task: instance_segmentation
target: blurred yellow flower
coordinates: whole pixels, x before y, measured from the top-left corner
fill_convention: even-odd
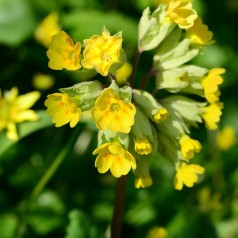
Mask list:
[[[219,101],[220,92],[217,86],[223,83],[223,79],[220,75],[224,73],[225,73],[225,69],[221,68],[215,68],[211,70],[210,70],[207,76],[202,79],[202,85],[204,89],[204,95],[207,101],[211,103],[213,103]]]
[[[183,134],[180,139],[179,142],[181,146],[181,150],[183,158],[186,160],[192,159],[194,157],[194,153],[199,153],[202,147],[199,141],[192,139],[187,135],[185,134]]]
[[[96,149],[94,150],[93,155],[98,154],[97,159],[96,157],[95,165],[98,169],[99,173],[105,173],[110,169],[111,172],[113,176],[117,178],[122,176],[128,174],[131,169],[136,169],[136,163],[135,158],[118,143],[105,143],[100,146]]]
[[[168,18],[173,22],[174,22],[182,29],[187,29],[193,26],[194,22],[197,17],[197,13],[196,12],[192,7],[192,5],[191,0],[160,0],[160,3],[165,4],[167,5],[166,16],[168,20]]]
[[[142,139],[136,139],[135,142],[135,151],[139,154],[150,154],[152,151],[152,146],[146,137]]]
[[[121,35],[117,34],[110,37],[110,33],[105,30],[104,30],[101,35],[95,35],[90,38],[91,39],[87,39],[83,40],[85,47],[83,54],[84,57],[81,63],[84,68],[90,69],[95,68],[97,72],[101,74],[103,76],[107,76],[110,68],[113,64],[121,62],[120,61],[120,54],[122,46],[122,39]]]
[[[152,179],[149,175],[147,176],[137,176],[135,179],[135,188],[143,188],[150,187],[153,183]]]
[[[79,63],[80,57],[81,45],[78,41],[74,46],[74,43],[70,36],[66,33],[66,32],[62,31],[52,37],[52,41],[50,46],[47,52],[47,55],[49,59],[49,63],[48,64],[49,68],[53,69],[54,70],[60,70],[64,69],[71,70],[76,70],[80,68],[81,68],[80,61]]]
[[[228,150],[237,143],[237,140],[234,127],[230,126],[225,126],[222,130],[217,132],[216,139],[216,143],[219,149],[224,151],[227,150]]]
[[[149,231],[146,236],[146,238],[166,238],[168,237],[168,233],[166,229],[162,227],[155,227],[150,230]]]
[[[188,164],[184,162],[183,161],[180,165],[176,166],[176,170],[177,172],[174,179],[174,183],[175,189],[180,190],[184,187],[182,186],[185,185],[188,187],[192,187],[194,184],[194,183],[198,181],[198,174],[203,174],[205,170],[204,168],[198,165],[192,164]]]
[[[203,211],[208,212],[217,211],[221,209],[223,205],[221,202],[221,195],[220,193],[216,193],[212,194],[210,188],[208,187],[203,187],[203,188],[199,190],[198,195],[198,201],[199,205]]]
[[[163,120],[166,119],[169,114],[167,110],[164,108],[160,108],[153,116],[154,121],[157,123],[158,123]]]
[[[202,19],[199,17],[197,17],[194,22],[194,25],[188,29],[187,30],[187,36],[190,40],[192,44],[207,45],[208,45],[214,42],[212,40],[213,34],[212,32],[208,30],[208,26],[202,23]]]
[[[132,72],[132,65],[130,63],[126,62],[127,63],[124,63],[122,67],[117,70],[115,74],[117,84],[120,85],[124,84],[127,81],[130,76]]]
[[[40,73],[38,73],[34,75],[33,80],[32,82],[34,87],[38,90],[46,90],[52,87],[54,83],[54,79],[51,75]]]
[[[131,103],[127,103],[119,98],[116,94],[114,90],[111,88],[106,88],[97,99],[95,103],[95,107],[93,107],[91,112],[92,116],[96,123],[97,127],[101,130],[109,129],[115,132],[118,132],[129,133],[131,129],[131,127],[134,123],[134,118],[136,111],[136,110],[135,106]]]
[[[39,24],[35,30],[34,34],[35,38],[38,42],[42,44],[47,48],[48,48],[51,42],[51,40],[52,36],[60,32],[61,28],[59,24],[59,18],[58,13],[54,12],[51,13],[43,19],[43,21]]]
[[[2,97],[1,92],[0,90],[0,131],[1,131],[6,128],[6,133],[7,137],[11,140],[17,140],[19,137],[17,131],[16,124],[25,121],[35,121],[39,119],[39,117],[35,111],[31,110],[29,110],[39,98],[40,97],[40,93],[36,91],[28,93],[18,96],[18,88],[14,87]]]
[[[77,107],[77,102],[67,94],[58,93],[54,93],[47,96],[45,103],[44,103],[47,108],[47,112],[51,117],[52,115],[52,122],[55,123],[55,126],[58,127],[62,126],[68,123],[70,123],[70,127],[72,128],[76,126],[76,125],[79,121],[81,116],[81,109]]]
[[[218,103],[214,103],[209,105],[209,106],[202,108],[202,117],[205,122],[205,126],[210,130],[216,130],[218,128],[217,124],[220,120],[221,114],[222,116],[223,103],[219,102]]]

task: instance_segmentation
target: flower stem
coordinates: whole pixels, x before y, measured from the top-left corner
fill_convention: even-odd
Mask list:
[[[79,128],[81,131],[81,127],[79,126],[74,129],[74,133],[73,133],[65,147],[63,148],[50,166],[47,170],[43,176],[37,184],[33,190],[31,197],[33,199],[37,198],[46,185],[52,177],[53,176],[55,172],[61,164],[68,153],[73,147],[79,135]]]
[[[139,50],[138,50],[135,57],[133,65],[133,69],[132,74],[130,80],[130,84],[133,89],[134,84],[136,71],[138,63],[141,53]]]
[[[125,199],[126,181],[126,176],[123,176],[117,179],[115,198],[114,205],[114,209],[112,221],[111,226],[111,238],[119,238],[121,237],[122,223],[123,214]]]

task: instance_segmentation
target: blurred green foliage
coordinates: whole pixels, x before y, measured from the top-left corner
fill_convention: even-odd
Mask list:
[[[80,134],[73,146],[69,139],[72,135],[72,130],[67,126],[55,129],[44,111],[44,101],[47,95],[56,91],[61,87],[67,87],[80,80],[80,75],[63,71],[58,72],[50,70],[47,65],[46,49],[34,40],[34,30],[39,22],[52,11],[59,11],[62,28],[78,41],[95,34],[99,34],[104,25],[113,33],[123,30],[123,47],[131,63],[137,47],[137,24],[143,10],[147,6],[153,7],[153,1],[129,0],[53,0],[49,1],[35,0],[0,0],[0,48],[1,56],[0,87],[3,92],[17,85],[21,94],[35,90],[31,79],[38,72],[52,75],[56,79],[53,88],[42,92],[41,99],[34,107],[41,114],[41,120],[34,123],[23,123],[19,128],[22,139],[16,143],[9,142],[3,133],[0,134],[0,238],[38,238],[42,237],[89,238],[104,237],[112,216],[115,184],[115,180],[109,175],[99,175],[94,166],[94,158],[92,152],[96,146],[96,132],[93,126],[83,122],[76,127]],[[203,152],[196,157],[207,170],[202,182],[191,189],[186,188],[181,191],[174,190],[172,183],[174,171],[171,165],[158,154],[159,160],[152,160],[152,176],[154,180],[153,186],[147,189],[135,190],[132,174],[128,175],[125,214],[123,224],[123,237],[144,237],[150,228],[161,225],[168,230],[169,238],[238,238],[238,175],[237,144],[228,151],[219,151],[215,144],[215,132],[208,132],[203,128],[193,131],[203,144]],[[237,29],[238,15],[238,0],[202,0],[197,0],[194,5],[206,24],[213,31],[216,44],[207,47],[203,54],[196,59],[197,64],[208,68],[219,67],[227,68],[221,91],[225,106],[220,126],[232,125],[238,134],[238,109],[237,105],[238,75],[238,33]],[[64,157],[62,164],[57,165],[51,179],[39,194],[34,194],[37,185],[65,146],[70,148]],[[148,70],[150,61],[146,52],[139,64],[138,78]]]

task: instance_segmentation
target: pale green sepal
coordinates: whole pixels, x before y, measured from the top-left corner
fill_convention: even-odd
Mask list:
[[[180,115],[176,112],[175,113],[172,109],[168,110],[169,114],[169,116],[164,120],[156,125],[157,129],[162,132],[177,140],[184,134],[189,133],[189,129]]]
[[[115,75],[116,71],[123,66],[123,64],[127,61],[127,57],[123,49],[122,50],[121,48],[120,53],[119,63],[116,63],[111,66],[109,70],[109,73],[113,75]]]
[[[104,130],[99,130],[98,133],[98,146],[105,143],[111,143],[117,141],[119,141],[122,146],[127,150],[129,146],[129,138],[128,134],[124,133],[116,132],[114,132],[108,129]]]
[[[136,185],[136,180],[140,178],[145,181],[144,182],[142,188],[150,187],[151,186],[153,182],[150,173],[150,162],[151,156],[149,155],[139,155],[138,153],[135,157],[137,166],[135,170],[133,170],[135,178],[135,187]]]
[[[119,89],[119,93],[120,99],[123,99],[126,103],[130,103],[132,99],[132,88],[129,86],[124,86]]]
[[[63,88],[59,89],[60,92],[65,93],[77,100],[78,104],[82,111],[85,111],[90,109],[94,106],[96,98],[99,96],[102,90],[102,86],[100,82],[95,80],[96,81],[84,82],[79,83],[67,88]]]
[[[110,86],[107,88],[111,88],[117,93],[115,94],[119,94],[119,87],[114,79],[113,81],[112,79]]]
[[[185,122],[191,126],[197,126],[197,123],[202,123],[201,112],[202,114],[202,109],[200,108],[204,108],[206,105],[206,103],[197,102],[197,101],[191,99],[184,96],[179,95],[175,96],[176,95],[172,96],[166,97],[164,101],[165,101],[164,104],[169,111],[177,112],[183,119]]]
[[[191,60],[199,54],[199,50],[197,49],[193,49],[189,51],[183,55],[173,59],[171,57],[171,60],[162,63],[161,66],[162,69],[169,69],[173,68],[178,67],[181,65],[186,63]]]
[[[151,124],[148,117],[145,114],[140,108],[136,107],[136,111],[135,118],[134,117],[135,122],[133,126],[132,127],[132,132],[134,136],[134,138],[140,140],[146,137],[151,141],[153,142],[154,140],[153,132],[152,129]]]
[[[180,146],[177,139],[172,138],[165,133],[164,133],[160,131],[158,133],[158,150],[160,153],[162,155],[173,163],[178,163],[180,159],[181,160],[183,159],[180,148]]]
[[[139,22],[138,28],[139,40],[139,52],[151,50],[157,47],[165,38],[172,30],[175,25],[169,22],[163,22],[165,15],[165,10],[166,6],[161,4],[151,15],[149,8],[146,8],[143,12],[142,16]]]
[[[116,82],[117,81],[113,80],[112,81],[109,87],[107,88],[112,88],[118,96],[121,99],[128,103],[131,102],[132,96],[132,88],[129,86],[124,86],[120,88],[119,87]]]
[[[117,132],[114,132],[108,129],[104,130],[99,130],[98,133],[98,146],[100,146],[102,144],[110,142],[113,142],[117,136]]]
[[[153,59],[155,67],[159,69],[164,69],[162,70],[169,69],[178,67],[181,65],[189,61],[199,54],[199,49],[193,49],[189,50],[190,42],[188,39],[184,39],[184,40],[180,42],[173,48],[167,52],[162,48],[159,49]]]
[[[161,72],[162,73],[158,75],[155,80],[156,84],[156,87],[160,89],[165,89],[170,92],[174,93],[178,92],[182,89],[187,87],[189,83],[188,82],[188,77],[185,70],[181,68],[174,68],[176,69],[172,69]]]
[[[161,109],[164,108],[151,94],[147,92],[142,90],[138,90],[134,89],[133,92],[133,97],[135,101],[135,102],[149,117],[153,120],[154,120],[153,116]]]
[[[189,83],[187,87],[183,89],[182,88],[182,92],[198,95],[202,97],[204,96],[204,89],[201,83],[202,82],[202,78],[207,74],[209,70],[208,69],[193,65],[188,65],[186,66],[180,67],[186,71],[189,78]]]

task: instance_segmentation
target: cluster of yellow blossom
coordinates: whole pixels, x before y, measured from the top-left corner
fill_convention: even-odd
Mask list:
[[[52,116],[52,121],[57,127],[69,123],[72,128],[80,121],[82,111],[91,111],[91,117],[98,129],[98,148],[92,153],[97,156],[95,165],[100,173],[105,173],[110,170],[113,176],[118,177],[128,174],[131,169],[135,176],[135,188],[151,186],[153,182],[150,172],[150,161],[158,152],[174,164],[176,172],[174,183],[176,189],[181,190],[184,186],[191,187],[199,180],[199,176],[203,174],[205,169],[199,165],[189,163],[197,153],[201,152],[202,146],[200,142],[190,137],[190,128],[204,122],[206,127],[211,130],[215,130],[222,114],[223,105],[219,100],[220,92],[218,87],[223,81],[221,76],[225,71],[222,67],[209,70],[189,63],[193,58],[197,56],[206,45],[213,43],[212,34],[193,8],[190,0],[160,0],[158,7],[151,14],[149,7],[145,9],[139,22],[138,29],[138,52],[135,60],[137,64],[141,54],[145,51],[154,50],[153,63],[150,73],[154,79],[155,89],[151,92],[146,90],[146,86],[148,77],[144,77],[142,82],[138,82],[139,88],[134,86],[136,63],[133,68],[129,70],[122,44],[122,32],[113,35],[104,27],[101,35],[95,35],[81,42],[74,42],[66,32],[62,31],[53,36],[47,53],[50,68],[56,70],[94,70],[103,76],[110,76],[110,85],[103,85],[97,80],[78,83],[70,87],[59,89],[60,93],[55,93],[48,96],[45,102],[48,114]],[[195,95],[201,98],[198,102],[189,96]],[[130,81],[124,80],[133,72]],[[161,90],[168,92],[159,94]]]

